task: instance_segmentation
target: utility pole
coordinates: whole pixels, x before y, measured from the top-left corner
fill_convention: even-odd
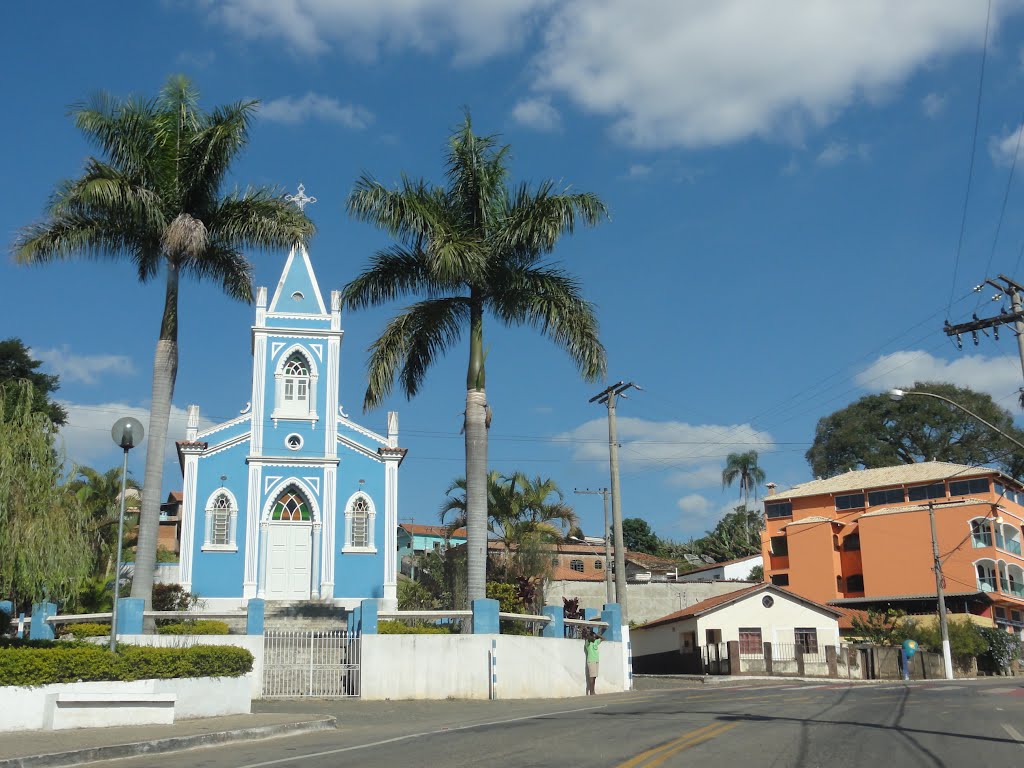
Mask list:
[[[975,313],[971,322],[953,325],[946,321],[944,327],[945,335],[954,337],[958,348],[962,349],[962,334],[970,333],[975,346],[979,345],[978,330],[988,336],[987,329],[991,329],[994,340],[999,341],[999,325],[1012,325],[1013,331],[1016,337],[1022,372],[1024,375],[1024,304],[1021,297],[1024,287],[1001,273],[998,277],[999,282],[987,279],[973,289],[977,292],[981,291],[986,283],[999,292],[992,297],[993,301],[1001,299],[1005,295],[1010,298],[1012,312],[1007,312],[1004,307],[999,314],[988,318],[979,318]],[[1024,388],[1022,388],[1021,404],[1024,408]]]
[[[596,490],[586,489],[582,490],[578,489],[574,489],[574,493],[582,495],[601,495],[603,499],[604,521],[603,537],[604,541],[605,553],[604,571],[606,588],[606,603],[614,603],[611,567],[611,549],[608,502],[610,493],[608,487]]]
[[[610,479],[611,488],[615,570],[615,596],[621,610],[623,626],[628,626],[627,594],[622,523],[621,502],[619,484],[618,450],[615,409],[615,401],[618,396],[626,397],[625,393],[629,388],[643,389],[634,383],[621,381],[610,386],[589,400],[590,403],[597,402],[607,406],[608,416]]]
[[[954,678],[951,659],[951,651],[948,632],[948,625],[943,584],[942,567],[937,540],[934,505],[933,501],[929,500],[928,505],[931,534],[939,619],[944,669],[946,679],[950,680]]]

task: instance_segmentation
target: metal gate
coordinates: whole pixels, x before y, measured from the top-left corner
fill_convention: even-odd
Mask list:
[[[264,658],[262,696],[266,698],[287,697],[307,697],[330,698],[358,697],[360,690],[360,639],[358,634],[344,631],[309,631],[267,630],[264,634]]]

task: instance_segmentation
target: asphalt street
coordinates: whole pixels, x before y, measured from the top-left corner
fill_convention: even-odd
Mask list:
[[[1017,677],[992,680],[868,685],[762,682],[691,687],[644,683],[650,690],[558,700],[467,702],[260,701],[259,711],[329,714],[339,718],[337,731],[92,764],[122,768],[188,765],[192,768],[239,768],[367,766],[500,766],[508,768],[581,764],[625,768],[655,768],[659,766],[830,766],[1014,766],[1024,764],[1024,685]]]

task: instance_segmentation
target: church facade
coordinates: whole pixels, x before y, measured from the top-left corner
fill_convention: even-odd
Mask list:
[[[257,288],[255,323],[252,329],[252,382],[249,402],[236,419],[199,431],[200,406],[189,405],[185,440],[177,444],[183,475],[179,584],[200,596],[209,609],[231,609],[255,597],[273,601],[321,600],[352,608],[365,598],[378,598],[384,608],[396,607],[398,475],[406,451],[398,446],[398,414],[388,413],[386,436],[352,422],[339,403],[341,329],[341,293],[331,292],[329,310],[325,305],[305,247],[292,248],[269,306],[266,287]]]

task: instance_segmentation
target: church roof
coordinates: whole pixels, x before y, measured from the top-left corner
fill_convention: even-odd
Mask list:
[[[291,249],[268,310],[271,314],[324,316],[328,314],[305,246],[297,245]]]

